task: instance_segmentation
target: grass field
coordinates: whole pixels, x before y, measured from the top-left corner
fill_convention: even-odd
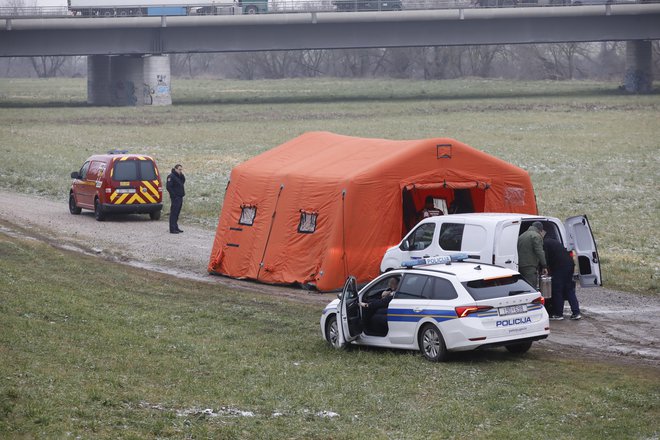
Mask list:
[[[659,437],[660,395],[657,367],[621,365],[558,357],[538,343],[524,356],[514,356],[502,349],[456,355],[447,363],[435,364],[412,352],[365,349],[334,351],[319,337],[320,306],[262,295],[228,290],[217,285],[185,281],[51,248],[44,243],[0,234],[0,438],[80,438],[349,439],[524,438],[635,439]]]
[[[363,80],[197,81],[176,80],[172,83],[174,106],[157,108],[87,108],[85,79],[29,80],[0,79],[0,187],[40,194],[66,202],[70,171],[75,171],[90,154],[118,147],[155,156],[165,174],[174,163],[183,162],[187,175],[187,197],[182,220],[214,228],[231,168],[239,163],[309,130],[324,130],[357,136],[408,139],[445,136],[457,139],[526,169],[531,175],[541,213],[562,218],[586,212],[597,237],[606,287],[658,295],[660,271],[660,201],[658,177],[660,173],[660,93],[644,96],[621,95],[615,83],[579,82],[515,82],[491,80],[421,81]]]

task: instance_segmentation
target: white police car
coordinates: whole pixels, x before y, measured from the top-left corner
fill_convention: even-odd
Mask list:
[[[541,294],[524,280],[518,272],[497,266],[454,261],[446,256],[404,262],[405,268],[390,271],[378,277],[358,292],[355,278],[349,276],[342,292],[323,310],[320,325],[323,336],[332,345],[339,348],[349,344],[416,350],[420,350],[429,361],[441,361],[446,359],[448,351],[464,351],[504,345],[511,353],[523,353],[528,351],[534,341],[546,338],[549,334],[549,319]],[[384,311],[375,313],[360,305],[381,297],[392,277],[398,279],[398,289]]]

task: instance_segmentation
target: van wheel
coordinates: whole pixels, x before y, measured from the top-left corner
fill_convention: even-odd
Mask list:
[[[161,210],[157,210],[159,211],[154,211],[149,213],[150,219],[153,220],[159,220],[161,217]]]
[[[252,5],[249,5],[245,10],[245,14],[252,15],[254,15],[258,13],[258,10],[256,6]]]
[[[426,324],[421,330],[418,337],[418,342],[420,350],[427,360],[435,362],[447,360],[447,352],[445,343],[441,333],[437,328],[437,327],[431,324]]]
[[[78,207],[77,207],[73,193],[70,193],[69,202],[69,209],[70,213],[74,215],[77,215],[81,214],[82,209]]]
[[[98,199],[95,199],[95,205],[94,203],[95,209],[94,208],[95,219],[98,221],[102,221],[105,219],[105,215],[102,210],[102,206]]]
[[[506,349],[510,352],[516,354],[523,354],[527,352],[531,347],[532,345],[532,341],[526,341],[528,342],[523,342],[515,344],[507,345],[506,344]]]

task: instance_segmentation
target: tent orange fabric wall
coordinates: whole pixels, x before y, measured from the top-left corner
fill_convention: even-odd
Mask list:
[[[421,210],[428,194],[458,202],[458,193],[468,194],[473,212],[497,212],[538,213],[530,176],[522,169],[452,139],[444,138],[400,141],[351,137],[325,132],[309,132],[234,167],[232,171],[217,229],[208,267],[208,272],[269,283],[297,283],[314,285],[318,290],[325,291],[341,288],[348,274],[356,276],[359,282],[366,282],[378,275],[380,261],[387,248],[398,243],[411,225],[411,219],[406,220],[406,210]],[[300,230],[302,219],[306,222]]]

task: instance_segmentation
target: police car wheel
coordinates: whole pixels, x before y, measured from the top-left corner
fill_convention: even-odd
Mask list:
[[[418,341],[420,350],[427,360],[435,362],[447,360],[447,350],[441,333],[433,324],[427,324],[420,330]]]
[[[326,323],[325,330],[326,339],[330,345],[336,348],[341,348],[341,344],[340,346],[339,342],[338,325],[336,315],[333,314],[328,318]]]
[[[74,196],[71,192],[69,199],[69,209],[70,213],[74,215],[78,215],[81,214],[82,209],[78,207],[77,207]]]
[[[95,219],[98,221],[102,221],[105,219],[105,215],[102,211],[101,205],[98,200],[97,198],[95,201],[95,207],[94,211]]]
[[[532,341],[525,341],[527,342],[522,342],[520,343],[507,345],[506,348],[509,352],[516,354],[521,354],[525,353],[530,349],[532,345]]]

